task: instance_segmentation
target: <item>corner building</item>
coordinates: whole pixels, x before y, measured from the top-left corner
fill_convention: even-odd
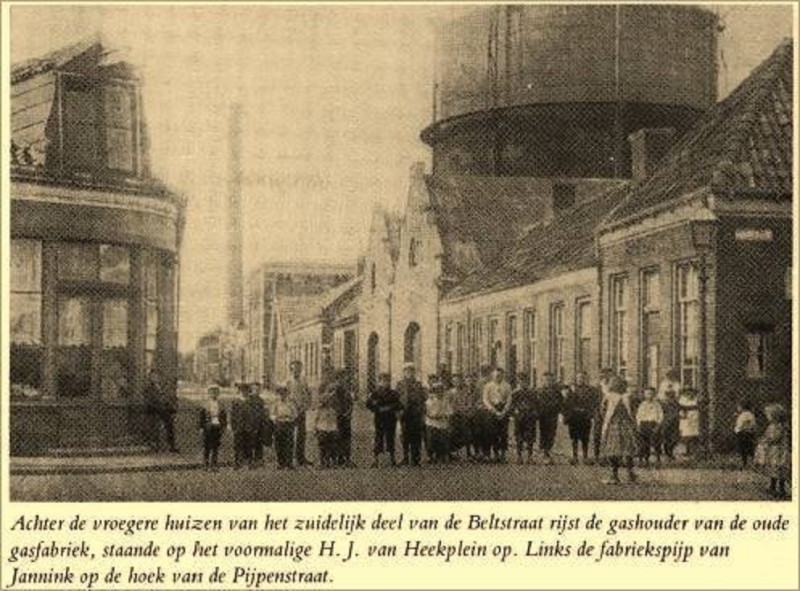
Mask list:
[[[177,381],[177,293],[180,242],[184,221],[185,201],[151,176],[140,83],[136,71],[96,38],[15,66],[11,73],[11,191],[10,338],[11,454],[27,454],[84,452],[146,444],[150,427],[141,393],[149,370],[158,369],[166,388],[175,389]]]

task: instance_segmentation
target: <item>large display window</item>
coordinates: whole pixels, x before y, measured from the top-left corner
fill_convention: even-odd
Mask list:
[[[11,245],[11,392],[13,399],[103,400],[108,401],[129,399],[137,395],[147,371],[154,367],[167,374],[164,368],[174,356],[174,336],[161,328],[174,326],[175,303],[166,299],[173,297],[175,276],[173,257],[160,251],[133,246],[94,243],[50,242],[14,238]]]

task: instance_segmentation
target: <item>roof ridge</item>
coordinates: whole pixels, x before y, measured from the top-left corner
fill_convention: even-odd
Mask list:
[[[725,100],[731,99],[736,92],[744,92],[746,86],[754,87],[752,93],[742,104],[733,106],[744,109],[738,125],[734,127],[735,132],[721,152],[731,154],[732,158],[723,158],[716,161],[713,169],[714,173],[723,173],[731,159],[734,165],[746,158],[746,152],[749,151],[748,141],[761,123],[759,115],[764,112],[764,102],[772,102],[775,83],[780,81],[785,70],[783,61],[792,57],[792,38],[784,38],[768,57],[758,65],[755,69]]]

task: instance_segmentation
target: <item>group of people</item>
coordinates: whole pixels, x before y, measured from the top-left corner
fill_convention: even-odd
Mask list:
[[[484,366],[476,377],[450,373],[444,368],[429,377],[426,388],[417,377],[414,364],[405,364],[402,379],[392,388],[390,374],[381,373],[365,404],[374,416],[373,466],[379,466],[385,454],[390,465],[421,465],[424,449],[428,463],[449,463],[463,455],[468,461],[506,463],[509,450],[509,432],[513,432],[517,463],[532,463],[537,442],[544,463],[553,464],[552,450],[560,423],[567,427],[572,448],[571,464],[588,463],[591,445],[595,461],[611,467],[609,484],[620,483],[619,469],[625,467],[629,481],[635,481],[634,461],[647,468],[653,456],[658,466],[663,457],[674,461],[677,444],[682,442],[687,456],[695,453],[700,434],[701,412],[696,391],[681,388],[677,373],[671,369],[658,388],[647,387],[639,391],[609,369],[603,370],[598,387],[589,384],[585,373],[578,373],[573,385],[559,384],[552,373],[543,373],[543,385],[533,389],[525,373],[507,378],[502,368]],[[307,414],[313,411],[311,420],[318,445],[320,467],[352,466],[352,417],[354,402],[345,372],[334,373],[314,396],[302,376],[301,362],[291,363],[291,379],[275,388],[277,396],[271,404],[264,404],[258,384],[244,385],[231,406],[230,420],[234,438],[235,466],[257,466],[263,462],[263,446],[274,444],[279,469],[312,464],[305,455]],[[761,465],[770,466],[773,495],[785,495],[789,455],[786,414],[778,404],[764,409],[769,425],[757,447],[756,421],[750,406],[742,402],[734,428],[743,468],[759,456]],[[220,436],[229,419],[218,401],[219,389],[213,386],[200,416],[206,466],[216,467]],[[396,453],[398,424],[400,428],[401,458]]]
[[[264,447],[274,446],[278,469],[284,469],[313,464],[306,456],[307,418],[309,411],[314,410],[313,424],[319,447],[320,466],[325,467],[354,465],[351,456],[353,398],[347,385],[346,373],[340,371],[327,381],[316,397],[302,376],[302,363],[295,360],[290,366],[291,376],[287,382],[276,386],[274,399],[268,403],[261,396],[261,385],[256,383],[239,384],[230,408],[230,426],[233,436],[235,468],[247,467],[254,468],[263,464]],[[207,469],[214,470],[218,467],[218,452],[222,434],[228,423],[227,413],[218,400],[220,391],[218,385],[208,388],[208,398],[200,411],[200,428],[203,438],[204,460]]]

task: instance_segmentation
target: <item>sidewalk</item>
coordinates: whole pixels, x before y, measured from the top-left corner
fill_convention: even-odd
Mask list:
[[[196,454],[171,453],[158,452],[133,455],[114,455],[89,457],[85,456],[63,457],[44,456],[40,457],[10,457],[10,475],[86,474],[179,470],[199,469],[203,466],[202,458]]]

